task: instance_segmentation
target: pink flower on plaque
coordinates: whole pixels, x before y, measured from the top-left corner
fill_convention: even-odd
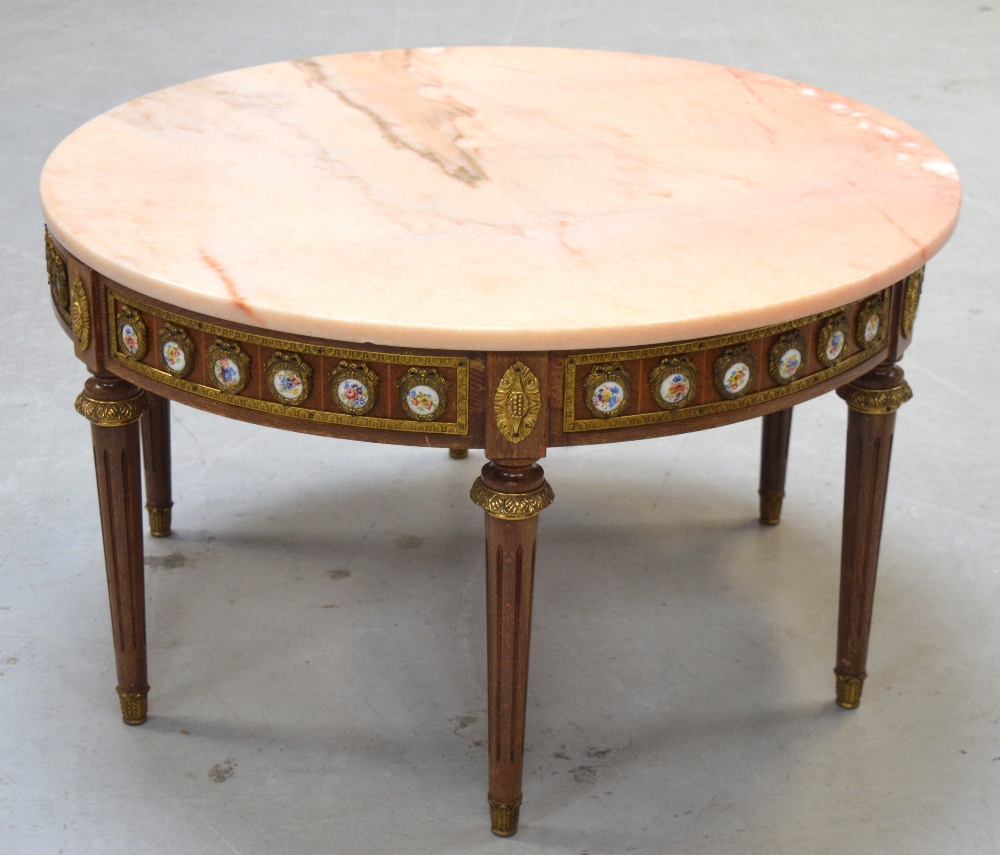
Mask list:
[[[353,378],[347,378],[340,382],[337,391],[338,396],[342,404],[346,407],[353,410],[361,409],[367,405],[369,398],[369,392],[363,383]]]
[[[662,382],[660,388],[660,394],[664,401],[669,404],[675,404],[681,402],[689,393],[691,386],[689,378],[684,373],[674,373],[666,377]]]
[[[121,329],[121,338],[124,346],[130,355],[135,355],[140,349],[139,339],[133,327],[129,324],[124,324]]]

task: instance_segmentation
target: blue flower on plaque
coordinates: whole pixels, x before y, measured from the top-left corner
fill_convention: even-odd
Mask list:
[[[269,390],[278,402],[287,406],[296,406],[304,402],[309,395],[312,372],[311,367],[299,354],[275,352],[265,367]]]
[[[211,380],[220,391],[232,394],[237,394],[243,391],[249,382],[250,372],[250,359],[242,350],[237,343],[217,339],[214,345],[209,350],[207,356]]]
[[[595,365],[583,382],[584,402],[589,410],[596,416],[607,418],[621,414],[627,406],[631,392],[631,376],[621,365],[617,364]]]

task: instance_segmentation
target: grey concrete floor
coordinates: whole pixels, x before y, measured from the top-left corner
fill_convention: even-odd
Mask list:
[[[843,0],[839,2],[432,0],[350,2],[3,0],[0,4],[0,246],[2,341],[0,397],[0,853],[769,853],[1000,853],[1000,593],[997,390],[997,234],[1000,217],[1000,6],[989,0]],[[477,43],[576,46],[674,55],[747,67],[839,91],[897,115],[932,137],[956,162],[967,190],[963,219],[950,245],[930,266],[914,344],[903,363],[917,396],[899,414],[865,701],[858,712],[841,712],[832,701],[845,408],[833,395],[801,406],[796,415],[784,522],[772,531],[754,522],[759,424],[747,423],[703,434],[550,454],[544,464],[558,497],[541,522],[521,832],[509,841],[489,835],[485,800],[485,658],[481,513],[466,498],[482,457],[455,462],[441,452],[337,442],[264,430],[175,407],[175,536],[147,543],[151,716],[144,728],[125,728],[119,719],[87,424],[71,408],[85,375],[50,315],[36,182],[46,154],[77,125],[126,99],[200,75],[293,57],[395,46]]]

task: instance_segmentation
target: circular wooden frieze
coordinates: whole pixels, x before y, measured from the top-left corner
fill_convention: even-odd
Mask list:
[[[338,407],[344,412],[351,415],[362,415],[370,411],[377,401],[379,380],[378,376],[363,363],[341,362],[339,368],[331,372],[331,385],[334,399]]]
[[[735,399],[741,397],[750,392],[753,386],[753,377],[756,366],[756,357],[745,347],[727,349],[715,362],[714,371],[715,387],[720,396],[726,399]]]
[[[184,328],[168,323],[160,331],[158,335],[158,342],[161,361],[165,369],[175,377],[184,378],[191,372],[194,362],[195,344]]]
[[[589,410],[595,415],[602,418],[609,418],[621,414],[628,405],[631,395],[631,376],[619,363],[613,364],[595,365],[583,382],[584,401]]]
[[[848,336],[849,327],[846,318],[841,312],[830,317],[821,327],[817,336],[817,358],[824,367],[832,367],[838,363],[847,352]]]
[[[781,336],[773,345],[769,354],[769,373],[773,381],[779,385],[787,385],[803,374],[805,366],[807,346],[804,338],[798,331]]]
[[[278,402],[288,406],[299,406],[309,397],[311,387],[312,367],[297,354],[275,352],[265,366],[266,384],[268,391]]]
[[[448,382],[433,368],[426,369],[411,367],[397,382],[402,407],[407,416],[418,421],[433,421],[439,418],[447,406]]]
[[[665,358],[650,374],[650,387],[653,398],[662,409],[678,409],[691,401],[695,393],[697,370],[691,361],[685,356]]]
[[[859,347],[866,350],[876,348],[884,342],[887,328],[886,308],[883,297],[879,296],[867,301],[863,304],[859,312],[856,325],[856,342]]]
[[[250,359],[235,342],[229,342],[218,339],[209,350],[207,356],[207,362],[211,381],[220,391],[232,394],[238,394],[244,390],[249,383],[250,375]]]
[[[137,361],[143,360],[148,350],[148,330],[145,322],[139,313],[131,307],[125,305],[118,313],[116,322],[118,342],[122,352],[128,357]]]

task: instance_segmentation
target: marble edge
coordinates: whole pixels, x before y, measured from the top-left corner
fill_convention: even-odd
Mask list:
[[[256,314],[267,313],[270,322],[264,324],[249,317],[225,298],[192,291],[195,298],[190,304],[178,299],[178,291],[185,291],[183,286],[158,280],[105,263],[60,230],[57,222],[46,220],[53,237],[78,260],[102,276],[136,292],[179,309],[280,334],[288,334],[375,346],[468,351],[557,351],[607,349],[672,343],[732,333],[783,323],[845,305],[884,290],[922,266],[945,245],[957,225],[958,209],[949,225],[932,245],[887,270],[808,297],[797,296],[783,304],[774,303],[741,313],[738,318],[711,316],[598,330],[593,327],[538,331],[504,327],[472,329],[407,325],[312,317],[283,310],[252,307]]]

